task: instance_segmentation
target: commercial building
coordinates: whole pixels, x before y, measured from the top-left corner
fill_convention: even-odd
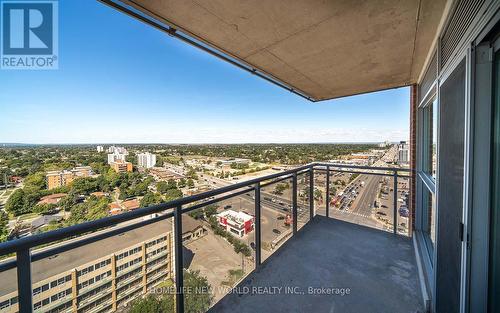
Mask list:
[[[151,168],[155,166],[156,164],[156,155],[148,152],[144,153],[141,153],[137,155],[138,165],[139,167],[146,168]]]
[[[254,227],[254,217],[250,215],[243,212],[238,212],[231,210],[226,210],[216,215],[218,219],[219,223],[225,230],[238,237],[242,237],[252,231]]]
[[[115,161],[110,163],[111,168],[116,172],[118,173],[127,172],[132,172],[133,170],[133,166],[131,162],[127,162],[122,160],[117,160]]]
[[[154,178],[155,180],[159,181],[174,180],[178,180],[185,177],[184,175],[178,173],[171,170],[165,168],[155,167],[150,169],[150,173]]]
[[[46,258],[32,263],[33,271],[32,277],[33,283],[33,312],[106,312],[115,311],[162,282],[172,278],[172,227],[170,221],[164,220],[150,225],[126,232],[119,236],[120,240],[115,237],[106,238],[59,254],[54,258]],[[0,272],[0,295],[0,312],[18,312],[17,288],[16,281],[16,269]]]
[[[92,175],[92,170],[90,166],[79,166],[81,167],[76,167],[70,170],[55,171],[51,171],[47,172],[46,177],[48,189],[51,189],[63,186],[69,185],[74,179],[84,177],[88,177]]]
[[[195,219],[188,215],[184,215],[182,222],[182,240],[184,244],[186,244],[196,240],[206,235],[208,232],[207,230],[201,221]]]

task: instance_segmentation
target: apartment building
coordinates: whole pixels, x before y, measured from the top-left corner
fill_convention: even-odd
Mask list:
[[[126,154],[116,153],[112,153],[107,155],[108,163],[109,164],[111,164],[118,161],[122,161],[125,162],[126,160]]]
[[[110,163],[111,168],[116,172],[118,173],[127,172],[132,172],[133,170],[133,166],[131,162],[121,161],[123,160],[117,160],[117,161]]]
[[[51,189],[63,186],[69,185],[74,179],[82,177],[88,177],[92,175],[92,170],[90,166],[79,166],[81,167],[76,167],[70,170],[55,171],[51,171],[47,172],[46,176],[47,184],[48,189]]]
[[[139,167],[146,168],[151,168],[155,166],[156,164],[156,155],[148,152],[144,153],[141,153],[137,155],[138,165]]]
[[[99,145],[96,147],[97,152],[99,153],[104,151],[104,147]]]
[[[406,141],[401,141],[399,145],[398,143],[398,163],[401,164],[408,164],[410,160],[409,155],[409,147]]]
[[[171,279],[172,248],[171,221],[164,220],[141,228],[126,232],[117,239],[113,236],[60,254],[51,259],[47,258],[33,263],[33,312],[84,312],[93,313],[114,311],[122,307],[167,279]],[[18,312],[18,304],[16,280],[16,269],[0,272],[0,294],[5,295],[0,298],[0,312]]]
[[[128,150],[127,152],[126,148],[122,147],[111,146],[107,149],[108,153],[114,153],[127,155],[128,154]]]

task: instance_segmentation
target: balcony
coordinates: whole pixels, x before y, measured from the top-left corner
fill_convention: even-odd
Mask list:
[[[133,245],[131,233],[142,241],[173,230],[175,246],[173,278],[175,282],[177,312],[184,312],[184,286],[183,269],[200,270],[212,285],[214,299],[210,304],[212,311],[261,311],[272,306],[277,311],[299,309],[303,311],[321,311],[334,309],[339,311],[412,312],[424,310],[412,240],[408,236],[408,218],[399,214],[402,205],[400,201],[409,178],[407,169],[313,163],[290,170],[230,185],[214,190],[158,205],[0,244],[0,255],[16,252],[16,258],[0,263],[0,277],[16,268],[20,312],[30,312],[32,303],[32,263],[41,262],[50,267],[51,256],[68,257],[67,252],[102,240],[115,240],[122,249],[124,240]],[[216,203],[221,204],[230,199],[239,199],[240,209],[255,216],[255,229],[237,240],[254,243],[252,255],[237,254],[236,268],[227,268],[223,262],[226,255],[234,252],[228,241],[211,234],[188,243],[182,242],[184,219],[190,218],[187,214]],[[342,292],[348,289],[350,293],[343,295],[296,295],[292,292],[308,292],[309,287],[337,288]],[[282,287],[279,294],[273,296],[259,293],[269,291],[264,287]],[[273,193],[277,184],[287,184],[288,188],[278,196]],[[35,247],[57,241],[57,245],[47,247],[40,251],[31,251]],[[376,205],[379,200],[387,204],[383,219],[378,214],[384,210]],[[220,287],[236,288],[238,294],[227,291],[219,292]],[[225,246],[227,250],[211,250],[214,243]],[[334,191],[343,178],[344,192]],[[162,213],[151,220],[141,218],[154,213]],[[188,249],[193,253],[192,263],[186,261]],[[376,190],[390,190],[383,198]],[[234,275],[223,281],[226,271]],[[136,290],[118,294],[118,299]],[[290,216],[289,225],[284,220],[284,215]],[[248,287],[249,293],[240,291]],[[331,288],[323,292],[336,292]],[[67,242],[61,241],[68,238],[74,238]]]
[[[251,274],[235,287],[235,292],[228,295],[211,308],[210,312],[414,312],[424,312],[424,306],[420,292],[417,267],[411,238],[391,234],[386,232],[322,216],[315,216],[312,221],[263,263],[259,270]],[[318,290],[308,290],[312,287]],[[273,287],[282,288],[273,290]]]

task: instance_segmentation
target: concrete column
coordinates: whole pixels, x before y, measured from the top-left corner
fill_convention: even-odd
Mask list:
[[[411,220],[408,222],[409,234],[411,237],[415,226],[416,192],[416,168],[417,144],[416,146],[417,138],[417,117],[418,95],[418,85],[411,85],[410,96],[410,147],[409,151],[410,155],[410,171],[411,169],[410,178],[410,194],[409,209],[410,213],[409,215]]]
[[[116,258],[115,254],[112,254],[111,257],[111,266],[112,286],[112,310],[116,312],[117,304],[116,285]]]
[[[73,312],[77,312],[77,310],[78,300],[77,302],[78,292],[77,288],[78,284],[77,271],[76,269],[73,269],[72,273],[71,271],[72,290],[72,308]]]
[[[145,294],[147,291],[147,284],[146,265],[146,246],[144,242],[142,244],[142,262],[143,286],[143,293]]]

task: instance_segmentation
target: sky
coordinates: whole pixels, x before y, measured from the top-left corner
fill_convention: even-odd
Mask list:
[[[409,127],[409,88],[403,88],[313,103],[278,87],[169,36],[97,1],[59,1],[59,70],[39,71],[0,70],[0,143],[62,144],[67,143],[314,143],[337,142],[374,142],[407,140]]]

